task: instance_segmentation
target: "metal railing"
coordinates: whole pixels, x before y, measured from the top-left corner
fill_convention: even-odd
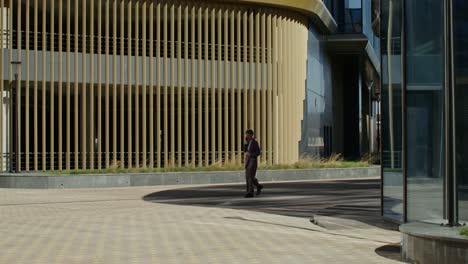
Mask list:
[[[130,56],[143,56],[143,51],[149,56],[151,47],[153,47],[153,54],[158,54],[156,49],[158,41],[154,40],[132,39],[118,37],[114,37],[66,34],[34,32],[21,31],[21,42],[18,46],[18,31],[14,30],[12,33],[12,39],[13,49],[19,49],[26,50],[27,46],[30,50],[34,50],[37,37],[37,47],[38,51],[42,51],[45,47],[45,51],[59,51],[59,40],[62,40],[61,52],[67,52],[67,43],[69,37],[70,41],[70,53],[91,53],[92,49],[94,54],[106,54],[108,45],[109,55],[114,55],[114,47],[116,47],[116,55],[120,55],[129,56],[129,45],[131,45]],[[211,60],[213,57],[216,61],[221,54],[221,60],[230,59],[234,51],[234,60],[237,61],[237,55],[239,51],[242,62],[244,58],[244,46],[240,45],[233,45],[235,46],[221,44],[201,43],[201,54],[198,53],[200,43],[196,42],[182,42],[180,43],[182,59],[185,57],[185,46],[188,45],[188,60],[193,58],[205,60],[206,59]],[[178,41],[168,39],[166,44],[166,40],[159,40],[159,53],[162,57],[166,48],[167,56],[171,56],[172,48],[176,57],[178,53]],[[254,46],[253,59],[253,63],[261,59],[263,55],[269,61],[267,48]],[[251,47],[247,47],[247,58],[250,60]],[[192,45],[195,45],[195,53],[192,55]],[[26,36],[29,36],[29,43],[26,43]],[[206,45],[209,53],[205,54]],[[142,48],[146,43],[146,50]],[[258,56],[258,52],[260,48],[260,56]],[[213,55],[213,44],[215,52]],[[139,44],[136,50],[136,44]],[[121,52],[123,46],[123,53]]]

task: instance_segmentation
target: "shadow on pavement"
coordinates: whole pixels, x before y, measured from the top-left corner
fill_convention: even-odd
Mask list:
[[[311,218],[318,215],[355,220],[362,223],[382,228],[395,230],[396,226],[382,220],[380,216],[380,181],[377,179],[362,180],[317,181],[299,182],[286,182],[264,183],[265,188],[261,195],[251,199],[244,199],[245,186],[240,184],[205,186],[185,188],[158,192],[147,195],[142,199],[150,202],[197,206],[207,206],[256,211],[289,216]]]

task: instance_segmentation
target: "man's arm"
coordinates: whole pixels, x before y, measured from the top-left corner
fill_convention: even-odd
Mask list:
[[[260,147],[257,141],[255,139],[252,143],[251,149],[250,154],[251,152],[251,157],[256,158],[261,154]]]

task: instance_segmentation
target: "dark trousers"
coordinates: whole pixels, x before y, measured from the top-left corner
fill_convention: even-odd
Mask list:
[[[246,185],[247,193],[254,193],[254,187],[258,188],[260,185],[257,178],[256,179],[257,164],[257,160],[255,159],[250,159],[245,169],[246,181]]]

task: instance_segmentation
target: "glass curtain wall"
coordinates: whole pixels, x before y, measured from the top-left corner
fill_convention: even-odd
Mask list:
[[[382,32],[381,36],[382,40],[382,106],[381,110],[382,116],[382,156],[383,178],[384,183],[383,192],[383,212],[385,217],[391,219],[398,221],[403,221],[403,182],[402,159],[402,83],[401,75],[402,71],[401,46],[401,23],[402,17],[401,0],[388,0],[382,2]]]
[[[435,0],[428,0],[424,1],[405,1],[405,15],[406,23],[405,27],[406,53],[406,117],[407,121],[406,134],[407,149],[406,154],[407,184],[407,217],[409,221],[440,221],[443,217],[443,204],[445,167],[444,140],[444,30],[443,1]]]
[[[456,169],[458,185],[459,211],[459,217],[461,221],[468,221],[468,162],[468,138],[466,135],[468,128],[468,98],[468,17],[465,15],[468,14],[468,2],[465,0],[457,0],[453,1],[454,39],[455,88],[456,122]]]
[[[420,221],[439,224],[445,222],[456,225],[457,221],[468,222],[468,140],[466,133],[468,126],[468,39],[468,2],[461,0],[446,1],[430,0],[405,1],[401,0],[383,0],[381,4],[382,16],[381,29],[382,45],[382,128],[383,148],[382,152],[383,174],[383,215],[387,218],[403,222]],[[446,118],[454,118],[455,142],[450,135],[446,135]],[[454,164],[446,164],[445,159],[451,157],[445,148],[455,150]],[[456,177],[457,201],[451,193],[452,181]],[[453,24],[453,32],[446,31],[444,27],[446,20]],[[454,107],[450,106],[446,107],[445,102],[454,102]],[[445,9],[444,4],[452,5],[452,9]],[[396,44],[400,38],[403,39],[400,46]],[[445,99],[446,93],[454,97]],[[445,141],[455,145],[445,146]],[[456,209],[455,213],[451,211],[453,205]],[[403,153],[400,160],[398,153]],[[454,55],[446,58],[446,54]],[[455,92],[451,94],[452,87]]]

